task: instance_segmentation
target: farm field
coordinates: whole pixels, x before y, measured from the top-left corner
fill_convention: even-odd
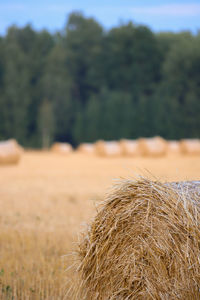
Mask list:
[[[47,300],[74,299],[68,292],[76,280],[76,273],[68,268],[73,264],[73,252],[76,247],[78,235],[88,222],[95,214],[97,205],[110,186],[120,177],[130,177],[135,178],[139,175],[153,179],[158,179],[162,181],[199,180],[200,168],[200,157],[175,155],[161,158],[122,157],[116,158],[104,158],[75,153],[66,156],[48,152],[36,151],[30,151],[24,153],[19,165],[0,166],[0,287],[0,299],[36,299]]]

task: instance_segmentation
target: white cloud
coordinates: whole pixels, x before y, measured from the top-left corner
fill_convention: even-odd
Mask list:
[[[136,7],[132,7],[131,10],[134,13],[141,14],[145,14],[158,16],[185,16],[183,17],[192,16],[196,16],[200,15],[200,4],[194,3],[195,4],[190,3],[192,4],[172,4],[164,5],[152,6]]]

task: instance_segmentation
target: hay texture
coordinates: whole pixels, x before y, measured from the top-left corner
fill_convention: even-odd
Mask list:
[[[91,143],[84,143],[78,146],[80,147],[77,148],[77,152],[78,150],[79,152],[84,154],[93,155],[95,151],[94,145]]]
[[[51,148],[51,151],[59,154],[63,154],[66,155],[72,152],[73,150],[72,146],[68,143],[54,143]]]
[[[138,142],[137,140],[133,140],[124,139],[120,140],[120,145],[122,150],[122,154],[126,156],[135,156],[140,155],[140,151]]]
[[[81,292],[77,299],[97,300],[150,299],[182,299],[200,299],[200,182],[161,183],[142,179],[138,181],[125,180],[115,186],[104,202],[91,225],[80,243],[78,255],[80,263],[79,268]]]
[[[200,139],[183,139],[185,140],[181,140],[180,143],[181,152],[182,154],[195,155],[200,155]]]
[[[21,156],[23,152],[23,148],[19,145],[15,139],[11,139],[9,140],[0,142],[0,165],[15,164],[17,164],[20,160]]]
[[[180,144],[180,142],[179,141],[171,140],[173,141],[168,141],[167,144],[167,150],[168,154],[180,154],[181,149]]]
[[[155,137],[151,138],[140,138],[138,142],[141,155],[146,156],[156,157],[157,156],[164,156],[167,152],[167,143],[163,138],[159,137]]]
[[[122,150],[119,142],[115,141],[99,141],[95,143],[95,154],[99,155],[100,156],[114,157],[122,155]]]

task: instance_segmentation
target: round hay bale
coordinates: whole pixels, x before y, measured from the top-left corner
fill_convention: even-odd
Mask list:
[[[78,299],[93,300],[120,299],[199,299],[200,291],[200,181],[194,182],[166,183],[154,182],[142,179],[138,181],[125,180],[115,186],[105,200],[79,245],[78,256],[80,264],[78,269],[80,277],[80,289]]]
[[[73,150],[72,146],[68,143],[60,143],[56,142],[58,143],[54,143],[51,148],[51,151],[56,153],[63,154],[68,154],[72,152]]]
[[[19,161],[21,157],[22,151],[23,153],[23,148],[19,145],[15,139],[11,139],[9,140],[0,142],[0,165],[13,164],[17,164]]]
[[[79,153],[87,154],[91,155],[94,154],[94,145],[91,143],[84,143],[80,145],[79,146],[77,149],[77,151],[81,152]]]
[[[124,139],[120,140],[120,145],[122,150],[122,154],[124,155],[131,156],[135,156],[140,154],[140,150],[139,147],[138,142],[137,140],[133,140]]]
[[[180,146],[180,142],[178,141],[172,140],[174,141],[168,141],[167,144],[167,150],[168,154],[180,154],[180,149],[181,151]]]
[[[100,156],[103,156],[114,157],[122,155],[122,150],[120,146],[120,143],[116,141],[99,141],[95,143],[95,153]]]
[[[159,137],[156,137],[152,138],[140,138],[138,142],[141,155],[146,156],[152,156],[156,157],[159,156],[163,156],[166,154],[167,150],[167,143],[163,138]]]
[[[180,145],[181,153],[191,155],[199,155],[200,153],[200,139],[184,139],[180,141]]]

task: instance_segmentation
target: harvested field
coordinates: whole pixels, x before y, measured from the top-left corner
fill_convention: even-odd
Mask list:
[[[56,155],[50,152],[38,152],[25,152],[19,164],[0,167],[0,251],[1,262],[0,269],[0,299],[42,299],[51,300],[68,299],[73,300],[73,296],[67,296],[67,292],[76,280],[76,275],[69,270],[65,272],[66,268],[72,264],[72,258],[70,254],[76,247],[77,235],[85,225],[96,213],[96,206],[114,180],[121,177],[135,177],[139,174],[146,177],[163,181],[193,180],[199,179],[200,169],[200,156],[183,156],[179,155],[160,157],[155,159],[146,157],[118,157],[110,159],[106,157],[88,156],[78,153],[73,153],[68,156]]]

